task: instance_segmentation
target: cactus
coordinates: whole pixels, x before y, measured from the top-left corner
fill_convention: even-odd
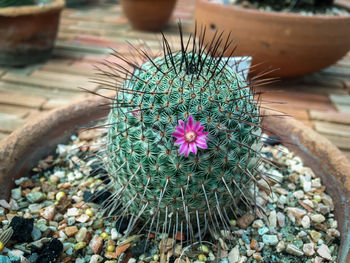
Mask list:
[[[295,11],[302,10],[311,11],[320,10],[332,7],[334,2],[333,0],[249,0],[247,1],[259,7],[265,7],[270,6],[273,10],[277,11],[286,10]],[[245,0],[236,0],[235,3],[241,3],[243,4]]]
[[[140,65],[125,58],[119,53],[113,54],[127,65],[109,62],[105,63],[101,73],[112,78],[113,82],[101,82],[107,86],[114,87],[115,82],[120,83],[115,97],[111,99],[111,108],[108,119],[108,134],[106,140],[106,165],[111,181],[109,185],[115,193],[105,203],[107,215],[130,216],[128,234],[138,221],[142,221],[143,229],[148,227],[148,231],[172,233],[179,231],[187,233],[187,238],[200,237],[209,228],[216,232],[229,227],[229,219],[241,211],[240,207],[249,206],[255,202],[250,190],[257,180],[262,177],[258,167],[263,160],[260,155],[261,135],[259,104],[254,98],[254,93],[250,83],[233,70],[222,57],[231,44],[230,37],[223,39],[221,34],[217,34],[209,46],[203,46],[205,30],[201,30],[197,40],[196,34],[185,43],[180,25],[181,50],[176,52],[172,51],[167,40],[163,35],[163,56],[152,57],[145,51],[135,48],[144,61]],[[219,43],[224,43],[224,48],[219,50]]]
[[[35,0],[1,0],[0,3],[0,8],[3,7],[10,7],[21,6],[34,5],[36,3]]]

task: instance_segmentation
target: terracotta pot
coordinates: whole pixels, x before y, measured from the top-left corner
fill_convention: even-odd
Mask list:
[[[13,7],[0,8],[0,65],[11,66],[21,66],[29,64],[41,62],[49,58],[52,52],[52,51],[58,28],[60,13],[65,5],[64,0],[53,0],[50,4],[39,6],[41,5]]]
[[[71,134],[80,126],[88,126],[91,121],[95,121],[106,116],[108,112],[107,108],[100,105],[106,105],[109,101],[99,98],[93,98],[72,104],[66,107],[55,110],[37,120],[30,123],[12,133],[0,148],[0,199],[6,198],[10,196],[11,189],[14,185],[14,180],[26,175],[31,168],[41,159],[53,152],[57,144],[68,140]],[[340,151],[325,138],[295,119],[287,117],[283,118],[270,116],[263,119],[263,126],[268,128],[269,132],[279,136],[284,142],[288,142],[288,147],[301,157],[306,165],[312,168],[315,174],[319,176],[327,187],[327,191],[335,201],[335,216],[338,221],[341,238],[341,244],[338,259],[338,263],[350,262],[349,250],[350,246],[350,202],[350,163]]]
[[[129,20],[133,28],[138,30],[153,31],[159,31],[165,27],[170,18],[172,13],[175,6],[176,0],[120,0],[124,13]]]
[[[232,5],[225,5],[208,2],[207,0],[197,0],[195,16],[198,25],[205,25],[207,29],[205,41],[207,42],[211,40],[216,30],[223,31],[226,37],[230,31],[237,45],[237,50],[234,55],[244,56],[248,55],[253,57],[253,66],[264,61],[264,68],[270,65],[272,69],[280,69],[270,74],[271,76],[288,77],[293,77],[318,71],[331,65],[345,55],[350,50],[350,16],[330,16],[318,15],[308,16],[292,13],[265,12],[257,10],[247,9]],[[231,50],[227,50],[226,55],[230,54]]]

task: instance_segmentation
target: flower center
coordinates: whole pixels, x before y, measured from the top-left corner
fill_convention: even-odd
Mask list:
[[[197,136],[196,132],[192,131],[189,131],[185,133],[184,138],[186,142],[190,143],[195,141]]]

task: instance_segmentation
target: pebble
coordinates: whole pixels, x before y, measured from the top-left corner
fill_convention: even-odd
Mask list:
[[[317,243],[322,237],[322,234],[314,230],[313,230],[309,233],[310,235],[312,240]]]
[[[88,231],[86,227],[81,227],[83,228],[80,228],[78,232],[75,234],[75,238],[77,242],[83,242],[85,239],[87,234],[87,230]]]
[[[264,226],[264,222],[260,219],[256,220],[255,220],[252,225],[252,227],[257,228],[262,228]]]
[[[71,237],[75,235],[78,231],[78,230],[77,226],[69,226],[71,227],[67,227],[63,230],[65,230],[65,235],[66,233],[67,237]]]
[[[88,215],[84,214],[83,214],[78,217],[76,219],[77,222],[83,223],[87,222],[90,218]]]
[[[36,203],[42,201],[45,197],[44,193],[40,192],[31,192],[26,195],[26,199],[31,203]]]
[[[321,214],[315,214],[311,215],[311,220],[316,223],[321,223],[325,221],[325,217]]]
[[[294,207],[289,207],[285,209],[287,210],[286,211],[291,214],[295,217],[299,219],[300,220],[303,216],[307,214],[307,212],[303,209],[298,208]]]
[[[255,218],[256,217],[252,214],[248,212],[248,213],[245,214],[237,220],[237,223],[240,228],[245,229],[249,226],[251,225]]]
[[[304,244],[303,247],[303,251],[306,256],[313,256],[315,253],[315,244],[313,243],[306,243],[308,244]]]
[[[285,215],[281,212],[277,212],[277,213],[276,215],[278,224],[282,229],[285,225]]]
[[[332,257],[329,250],[328,246],[324,244],[322,244],[317,250],[317,254],[323,258],[331,261],[332,259]]]
[[[288,253],[292,255],[299,256],[297,257],[303,256],[304,252],[303,254],[303,251],[302,251],[294,245],[290,244],[287,244],[286,251]]]
[[[86,247],[86,242],[79,242],[74,245],[74,249],[77,251],[85,247]]]
[[[269,229],[267,227],[263,227],[258,230],[259,235],[263,235],[269,232]]]
[[[298,199],[300,199],[304,198],[304,192],[301,190],[297,190],[299,191],[295,191],[293,194],[294,197]]]
[[[8,257],[1,255],[0,256],[0,263],[11,263],[11,261]]]
[[[277,215],[276,210],[272,210],[274,211],[271,211],[268,219],[269,221],[270,227],[276,227],[277,225]]]
[[[16,200],[19,200],[20,199],[22,194],[21,193],[21,187],[17,188],[15,188],[11,190],[11,197]]]
[[[35,213],[39,211],[43,208],[43,205],[41,204],[31,204],[28,206],[28,210],[29,209],[31,213]]]
[[[42,217],[49,221],[50,221],[54,218],[55,212],[55,206],[49,206],[45,208],[44,209],[40,214]]]
[[[92,255],[90,261],[90,263],[99,263],[103,261],[103,257],[99,255]]]
[[[111,238],[112,240],[116,240],[122,237],[122,235],[114,228],[112,228],[111,233]]]
[[[263,243],[270,246],[273,245],[277,245],[278,241],[278,239],[277,235],[263,235],[262,238],[263,239]]]
[[[300,222],[303,228],[306,229],[310,228],[310,218],[306,215],[302,218],[301,222]]]
[[[285,243],[282,239],[282,241],[278,242],[276,249],[277,252],[281,252],[284,251],[285,247]]]
[[[101,251],[103,244],[103,239],[97,235],[95,235],[91,240],[89,244],[89,246],[92,250],[94,253],[95,254],[99,254],[100,250]]]
[[[327,232],[328,234],[334,237],[340,237],[340,232],[336,229],[328,229]]]
[[[66,215],[69,217],[79,216],[81,213],[82,212],[78,209],[74,207],[75,208],[71,208],[67,209]]]
[[[40,239],[42,234],[41,233],[41,232],[38,228],[34,227],[33,228],[31,235],[32,239],[35,241]]]
[[[325,205],[330,207],[331,211],[335,210],[334,209],[334,204],[331,197],[329,195],[325,194],[323,194],[322,199],[322,201]]]
[[[239,247],[237,244],[229,253],[228,255],[228,259],[229,263],[236,263],[238,262],[240,258]]]

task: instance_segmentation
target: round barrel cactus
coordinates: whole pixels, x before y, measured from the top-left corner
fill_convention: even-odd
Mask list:
[[[218,51],[218,43],[224,40],[220,37],[213,40],[211,46],[204,48],[201,43],[202,33],[198,40],[194,38],[185,44],[181,35],[181,50],[173,53],[165,37],[163,41],[164,52],[162,56],[152,57],[145,52],[138,50],[145,60],[141,65],[126,60],[120,55],[115,54],[131,67],[109,64],[111,70],[104,73],[123,81],[112,101],[108,119],[107,154],[107,168],[114,191],[113,199],[106,201],[110,212],[130,216],[129,230],[139,221],[152,232],[167,231],[176,233],[181,230],[193,236],[194,230],[203,233],[207,225],[216,231],[228,225],[232,215],[242,203],[247,204],[251,201],[248,191],[249,186],[254,183],[259,173],[261,138],[259,105],[248,82],[223,61],[222,55],[230,43],[227,39],[224,50]]]

